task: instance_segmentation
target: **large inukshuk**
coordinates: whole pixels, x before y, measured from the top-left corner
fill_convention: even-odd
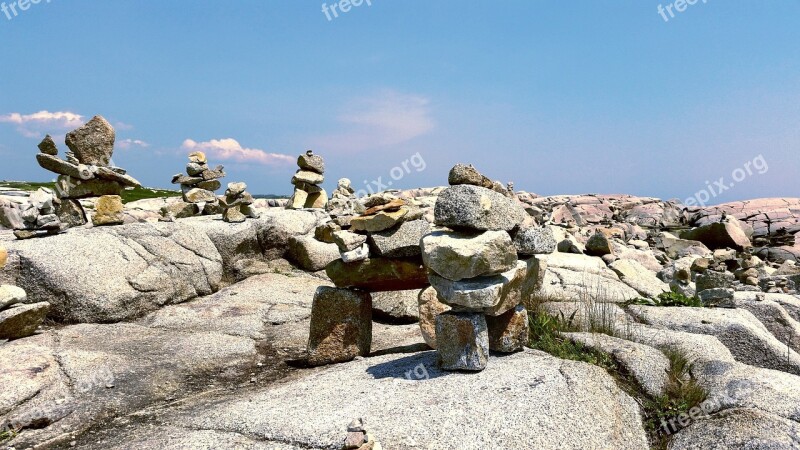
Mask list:
[[[429,273],[429,279],[441,302],[451,307],[451,311],[439,315],[436,320],[436,344],[442,369],[477,371],[485,369],[490,351],[507,352],[520,351],[527,341],[528,331],[527,311],[522,305],[524,296],[529,295],[536,285],[528,280],[528,263],[517,258],[517,251],[511,236],[521,232],[528,214],[514,201],[501,193],[483,186],[485,178],[470,166],[456,165],[448,176],[451,187],[442,192],[436,202],[434,212],[436,226],[445,227],[422,238],[422,256]]]

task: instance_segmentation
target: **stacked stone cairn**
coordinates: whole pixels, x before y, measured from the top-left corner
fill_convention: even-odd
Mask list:
[[[473,167],[458,164],[449,173],[450,188],[442,192],[435,203],[434,214],[435,225],[441,227],[422,238],[421,245],[424,263],[429,272],[430,283],[437,293],[438,300],[452,309],[436,316],[435,330],[436,346],[441,367],[446,370],[480,371],[486,367],[490,350],[505,353],[520,351],[528,340],[528,317],[523,302],[539,284],[529,276],[529,263],[518,259],[518,254],[552,253],[557,245],[548,228],[531,227],[531,220],[522,207],[497,190],[490,188],[486,178]]]
[[[55,187],[54,212],[50,212],[50,202],[42,199],[53,192],[35,193],[36,199],[31,205],[42,206],[36,226],[32,229],[27,226],[19,229],[18,238],[27,238],[39,235],[36,231],[46,231],[52,233],[61,227],[50,217],[54,214],[65,227],[80,226],[87,223],[87,215],[79,200],[98,196],[97,209],[99,213],[93,220],[94,225],[106,225],[121,224],[123,207],[119,196],[124,188],[142,187],[137,180],[128,175],[124,169],[111,165],[115,140],[115,130],[102,116],[96,116],[87,123],[66,135],[66,144],[69,149],[64,160],[58,157],[59,151],[51,136],[47,135],[38,146],[40,153],[36,155],[37,161],[41,167],[59,175]]]
[[[18,339],[32,335],[42,323],[52,306],[47,302],[31,304],[27,304],[27,296],[25,291],[19,287],[8,285],[0,285],[0,341]],[[0,269],[4,269],[9,257],[8,252],[4,247],[0,247]]]
[[[239,223],[243,222],[248,218],[258,218],[258,215],[251,206],[254,200],[251,194],[246,191],[247,185],[243,182],[238,182],[234,183],[229,183],[224,196],[219,198],[219,202],[224,211],[222,215],[224,221],[230,223]]]
[[[326,191],[320,185],[324,180],[325,163],[322,157],[314,154],[312,150],[308,150],[305,154],[300,155],[297,162],[299,169],[293,177],[291,182],[294,186],[294,192],[287,204],[286,209],[322,209],[326,207],[328,200]]]
[[[326,206],[326,210],[333,219],[341,218],[338,222],[348,225],[351,218],[365,212],[365,208],[358,200],[351,185],[351,181],[347,178],[343,178],[337,181],[337,188],[333,191],[332,196]]]
[[[332,239],[337,246],[341,257],[329,263],[324,269],[336,287],[320,287],[315,294],[312,307],[311,328],[308,346],[308,362],[313,366],[348,361],[358,356],[369,355],[372,337],[372,293],[377,292],[420,289],[428,286],[427,274],[422,264],[419,242],[422,237],[430,231],[430,224],[421,218],[423,214],[419,208],[389,194],[371,196],[365,202],[366,211],[361,215],[351,218],[346,226],[331,230]]]
[[[11,210],[17,213],[13,219],[14,227],[14,234],[17,239],[27,239],[50,234],[58,234],[62,229],[62,224],[56,212],[60,202],[51,189],[45,188],[41,188],[30,194],[29,198],[27,203],[22,205],[19,210]]]
[[[161,212],[163,217],[168,220],[194,216],[199,214],[212,215],[222,213],[222,208],[215,194],[221,187],[220,179],[225,177],[224,167],[219,165],[212,169],[208,166],[206,154],[202,152],[191,152],[189,156],[189,161],[186,167],[186,175],[180,174],[173,175],[172,184],[180,184],[184,202],[178,202],[164,207]]]

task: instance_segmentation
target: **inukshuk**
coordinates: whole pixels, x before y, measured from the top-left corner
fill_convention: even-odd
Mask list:
[[[215,193],[221,186],[219,179],[225,177],[224,167],[219,165],[212,169],[208,166],[206,154],[202,152],[194,152],[189,154],[189,161],[186,167],[186,175],[180,174],[173,175],[172,184],[180,184],[183,197],[183,204],[175,205],[162,210],[162,214],[169,218],[179,218],[191,216],[202,213],[208,215],[218,214],[222,211]]]
[[[224,196],[219,199],[220,204],[223,209],[223,221],[231,223],[238,223],[243,222],[248,218],[258,218],[258,214],[253,210],[251,206],[254,200],[251,194],[246,191],[247,185],[241,181],[236,183],[229,183]]]
[[[312,306],[311,327],[308,348],[308,360],[311,365],[320,365],[348,361],[359,355],[366,355],[370,352],[372,323],[372,292],[420,289],[428,285],[427,276],[422,264],[419,240],[431,230],[428,222],[421,219],[422,212],[419,208],[391,195],[385,194],[371,197],[365,201],[366,211],[361,215],[353,218],[339,230],[332,231],[332,239],[338,246],[342,258],[329,263],[325,271],[337,288],[321,287],[316,292]]]
[[[526,309],[521,305],[527,286],[528,264],[519,260],[510,233],[518,233],[528,214],[517,204],[501,193],[483,186],[486,179],[471,166],[456,165],[451,171],[449,178],[451,186],[440,194],[434,208],[435,225],[445,228],[433,232],[422,238],[422,256],[429,273],[429,279],[440,301],[453,309],[436,317],[436,346],[442,368],[448,370],[481,371],[487,366],[489,351],[512,352],[521,350],[527,341],[528,327]]]
[[[291,182],[294,186],[294,192],[287,204],[286,209],[300,209],[309,208],[318,209],[326,207],[328,200],[326,191],[320,185],[324,180],[325,163],[322,157],[314,154],[312,150],[308,150],[305,154],[298,156],[298,162],[299,169],[293,177]]]
[[[66,135],[66,144],[69,149],[64,160],[58,157],[58,147],[49,135],[38,145],[40,152],[36,157],[40,166],[59,175],[54,189],[57,199],[55,207],[58,218],[66,226],[79,226],[87,223],[87,216],[79,200],[92,197],[102,197],[97,201],[106,208],[106,213],[95,221],[95,225],[106,225],[122,223],[120,193],[126,188],[142,186],[137,180],[127,174],[126,170],[111,165],[115,140],[115,129],[101,116],[96,116],[87,123]],[[118,197],[102,199],[105,195]],[[114,211],[107,210],[114,207]]]

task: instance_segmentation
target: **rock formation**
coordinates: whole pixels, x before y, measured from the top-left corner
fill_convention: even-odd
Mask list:
[[[56,182],[55,191],[59,201],[56,213],[62,222],[68,226],[78,226],[87,223],[87,216],[78,200],[91,197],[100,197],[106,195],[118,196],[127,187],[142,187],[137,180],[128,175],[124,169],[111,165],[115,139],[115,130],[102,116],[96,116],[87,123],[66,135],[66,144],[69,149],[64,159],[58,158],[58,148],[49,134],[39,145],[40,152],[36,157],[40,166],[59,175]]]
[[[205,153],[197,151],[189,154],[189,161],[186,167],[186,175],[180,174],[173,175],[172,184],[180,184],[184,202],[175,203],[163,209],[161,214],[168,220],[187,217],[202,213],[208,215],[219,214],[222,209],[214,192],[222,188],[219,179],[225,177],[224,167],[220,165],[213,169],[209,168]]]
[[[251,207],[254,201],[252,195],[246,191],[247,185],[241,181],[236,183],[229,183],[226,191],[224,197],[220,197],[219,203],[223,209],[222,217],[225,222],[234,223],[244,222],[248,218],[258,218],[258,214]]]
[[[354,194],[354,190],[351,186],[351,181],[346,178],[338,179],[337,187],[333,192],[331,197],[326,206],[326,211],[334,218],[340,217],[345,218],[355,216],[363,213],[365,209]]]
[[[26,291],[18,287],[9,285],[0,285],[0,341],[18,339],[32,335],[42,323],[50,308],[50,304],[46,302],[28,304]],[[0,270],[5,267],[8,257],[8,251],[0,245]]]
[[[60,201],[54,196],[53,191],[47,188],[40,188],[29,196],[28,202],[20,207],[17,217],[14,218],[14,234],[17,239],[27,239],[43,235],[56,234],[61,231],[62,224],[56,212]]]
[[[320,185],[324,180],[325,163],[322,157],[314,154],[312,150],[308,150],[305,154],[298,156],[298,162],[299,169],[293,177],[291,182],[294,186],[294,192],[287,204],[287,209],[301,209],[305,208],[322,209],[326,207],[328,201],[327,194]]]

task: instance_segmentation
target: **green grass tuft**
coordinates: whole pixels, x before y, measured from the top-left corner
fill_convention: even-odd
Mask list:
[[[665,307],[703,307],[705,306],[701,300],[694,297],[688,297],[682,294],[673,292],[661,293],[656,300],[640,299],[631,301],[629,304],[635,304]]]

